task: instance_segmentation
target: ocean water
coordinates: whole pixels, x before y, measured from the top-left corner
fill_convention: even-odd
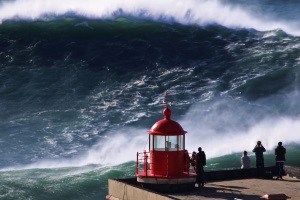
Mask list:
[[[162,118],[163,102],[167,91],[173,118],[188,132],[186,136],[186,147],[190,153],[201,146],[206,153],[208,159],[205,171],[239,167],[241,154],[245,149],[251,153],[258,139],[266,147],[265,160],[267,166],[274,166],[274,149],[280,140],[287,149],[287,165],[300,166],[300,27],[299,16],[300,2],[281,0],[233,0],[100,0],[72,0],[0,0],[0,200],[42,200],[105,199],[108,178],[134,177],[136,153],[147,149],[148,131],[154,123]],[[254,155],[250,153],[253,168],[255,163]]]

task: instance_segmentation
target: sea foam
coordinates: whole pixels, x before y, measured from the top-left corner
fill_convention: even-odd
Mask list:
[[[163,0],[165,1],[157,0],[150,1],[144,0],[103,0],[99,1],[93,0],[73,0],[72,2],[64,0],[19,0],[11,2],[7,2],[0,4],[0,22],[8,20],[51,20],[59,17],[70,16],[84,17],[89,19],[110,20],[120,17],[126,16],[157,21],[170,22],[174,22],[186,25],[194,25],[203,26],[211,24],[217,24],[231,28],[240,28],[255,29],[260,31],[264,31],[280,29],[292,35],[300,35],[299,24],[295,22],[281,19],[273,19],[262,12],[260,13],[253,13],[252,9],[247,9],[238,5],[233,5],[225,4],[221,1],[217,0]]]

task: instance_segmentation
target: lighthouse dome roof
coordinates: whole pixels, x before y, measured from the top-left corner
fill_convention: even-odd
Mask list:
[[[186,133],[186,131],[184,131],[180,124],[170,119],[171,114],[171,110],[167,107],[166,107],[163,112],[165,118],[156,122],[151,128],[148,132],[151,134],[158,135],[182,135]]]

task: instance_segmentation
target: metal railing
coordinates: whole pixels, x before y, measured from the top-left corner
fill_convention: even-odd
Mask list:
[[[148,170],[152,170],[150,168],[150,152],[147,152],[145,151],[141,153],[137,152],[136,167],[136,174],[138,174],[140,172],[144,172],[147,177]]]
[[[136,163],[136,175],[142,174],[147,177],[150,170],[153,173],[151,166],[153,167],[161,164],[155,164],[150,162],[150,152],[147,152],[145,151],[141,153],[137,152]],[[183,172],[187,174],[193,173],[193,171],[196,172],[196,164],[195,162],[195,166],[191,166],[190,163],[190,155],[192,154],[186,154],[185,162],[183,166]],[[165,174],[163,172],[165,172],[166,176],[168,176],[169,168],[168,170],[169,163],[168,165],[169,158],[168,160],[168,155],[166,155],[167,157],[166,156],[167,165],[164,166],[166,166],[165,169],[161,168],[161,165],[160,168],[160,172],[162,172],[161,174]],[[156,175],[154,174],[151,175]],[[195,161],[196,163],[196,160]]]

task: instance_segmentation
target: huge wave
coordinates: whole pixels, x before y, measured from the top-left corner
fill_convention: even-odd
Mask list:
[[[103,1],[89,0],[84,1],[78,0],[69,1],[53,0],[18,0],[16,1],[3,1],[0,5],[0,22],[8,20],[38,20],[47,21],[62,17],[77,16],[91,19],[110,20],[125,16],[129,17],[133,17],[141,19],[148,19],[156,21],[174,22],[186,25],[194,24],[192,25],[204,26],[210,24],[217,24],[231,28],[238,28],[255,29],[260,31],[264,31],[280,29],[292,35],[300,35],[300,31],[299,24],[296,16],[294,20],[290,18],[286,19],[276,15],[276,8],[269,8],[265,5],[256,1],[249,3],[234,3],[229,1],[219,0],[163,0],[165,1],[157,0],[150,1],[144,0],[101,0]],[[297,11],[289,8],[288,12],[291,12],[298,16]]]
[[[254,8],[260,8],[257,2],[249,8],[229,1],[171,0],[150,2],[133,0],[113,1],[58,1],[19,0],[15,1],[2,1],[0,8],[0,17],[1,21],[12,20],[35,20],[31,23],[14,23],[16,26],[2,25],[2,35],[4,47],[1,53],[3,85],[0,91],[4,94],[2,112],[8,123],[2,125],[10,136],[4,136],[8,142],[25,135],[13,133],[17,129],[31,135],[35,140],[17,140],[17,146],[7,148],[19,153],[22,158],[15,168],[84,166],[90,164],[113,165],[131,161],[137,151],[145,150],[146,131],[160,114],[162,97],[158,95],[169,89],[174,91],[177,104],[178,120],[188,132],[187,139],[187,149],[192,150],[201,145],[205,149],[211,149],[207,152],[208,158],[239,152],[245,149],[251,150],[252,145],[259,139],[265,141],[267,149],[272,150],[277,140],[281,140],[286,144],[299,144],[300,142],[295,130],[299,130],[298,110],[299,88],[298,69],[298,39],[275,30],[264,33],[248,31],[232,31],[217,25],[206,28],[195,28],[190,24],[203,25],[215,23],[230,27],[250,28],[275,29],[267,23],[276,24],[261,13],[255,16]],[[164,22],[165,23],[143,23],[137,24],[133,21],[115,24],[102,22],[98,23],[80,18],[69,23],[67,18],[50,24],[37,22],[67,16],[79,16],[92,19],[108,20],[125,16]],[[40,144],[32,148],[34,155],[22,155],[22,147],[26,149],[31,142]],[[6,168],[20,158],[7,156],[8,163],[2,164]],[[172,25],[165,22],[177,22],[188,26]],[[112,160],[109,153],[119,156]],[[228,144],[233,143],[238,144],[228,149]],[[292,23],[283,23],[292,28]],[[126,145],[126,152],[121,150]]]

